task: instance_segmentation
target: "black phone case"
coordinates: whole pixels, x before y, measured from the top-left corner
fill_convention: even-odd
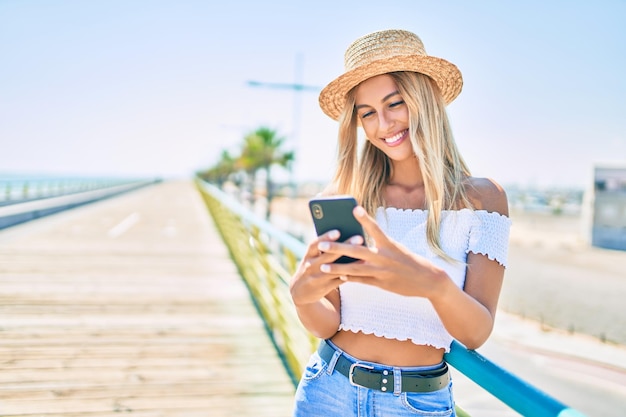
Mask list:
[[[329,197],[314,198],[309,201],[309,206],[316,232],[318,236],[331,230],[336,229],[340,232],[339,242],[343,242],[348,239],[356,235],[365,236],[361,225],[355,218],[352,212],[356,204],[356,200],[350,196],[333,196]],[[348,263],[356,261],[357,259],[345,256],[341,256],[334,263]]]

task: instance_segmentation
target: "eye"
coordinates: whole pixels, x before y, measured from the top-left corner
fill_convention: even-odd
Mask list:
[[[405,102],[402,100],[394,102],[392,102],[389,106],[390,108],[394,108],[403,105]]]
[[[362,118],[360,119],[364,119],[370,116],[375,113],[372,111],[368,111],[363,113],[362,113],[360,117]]]

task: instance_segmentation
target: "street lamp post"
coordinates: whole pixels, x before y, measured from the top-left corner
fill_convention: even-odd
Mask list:
[[[296,55],[295,76],[295,83],[268,82],[256,81],[253,80],[247,81],[247,85],[251,87],[274,89],[275,90],[288,90],[294,92],[293,119],[292,124],[292,150],[294,154],[294,162],[298,157],[298,152],[299,136],[301,113],[301,93],[306,91],[311,92],[319,92],[322,88],[303,84],[301,80],[302,76],[302,62],[301,55]],[[292,191],[292,197],[297,196],[296,183],[294,177],[294,170],[290,169],[290,187]]]

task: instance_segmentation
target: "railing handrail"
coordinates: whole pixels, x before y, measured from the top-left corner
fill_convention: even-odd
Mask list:
[[[454,340],[450,352],[444,355],[446,362],[512,409],[524,416],[543,417],[586,417],[582,413],[565,405],[559,401],[496,364],[474,350],[469,350],[460,343]],[[273,226],[273,225],[250,212],[232,197],[213,185],[197,179],[198,186],[203,195],[217,201],[229,211],[236,214],[242,221],[252,227],[262,231],[273,240],[277,241],[278,245],[288,250],[299,259],[305,254],[305,244]],[[300,369],[290,369],[292,377],[300,372],[304,363],[299,363]],[[211,210],[215,222],[219,223],[220,219],[215,217],[216,212]]]
[[[112,183],[106,186],[94,187],[91,189],[53,195],[16,201],[4,201],[0,200],[0,229],[12,226],[39,218],[65,210],[107,198],[145,186],[152,184],[159,180],[145,180],[143,181],[138,181],[115,184]]]
[[[241,217],[244,222],[254,225],[264,232],[274,237],[277,242],[292,252],[299,258],[303,257],[305,252],[305,248],[302,242],[291,235],[277,228],[269,222],[261,218],[246,208],[231,195],[224,192],[212,184],[204,181],[200,184],[208,191],[219,195],[221,203],[234,213]]]
[[[0,205],[5,205],[25,202],[40,199],[96,190],[145,181],[150,179],[113,178],[79,177],[34,177],[4,176],[0,175]]]

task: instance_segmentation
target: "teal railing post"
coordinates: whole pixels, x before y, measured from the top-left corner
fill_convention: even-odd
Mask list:
[[[445,354],[444,360],[484,389],[524,416],[541,417],[585,417],[582,413],[570,408],[524,381],[518,377],[495,364],[477,352],[466,348],[459,342],[453,341],[450,352]]]

